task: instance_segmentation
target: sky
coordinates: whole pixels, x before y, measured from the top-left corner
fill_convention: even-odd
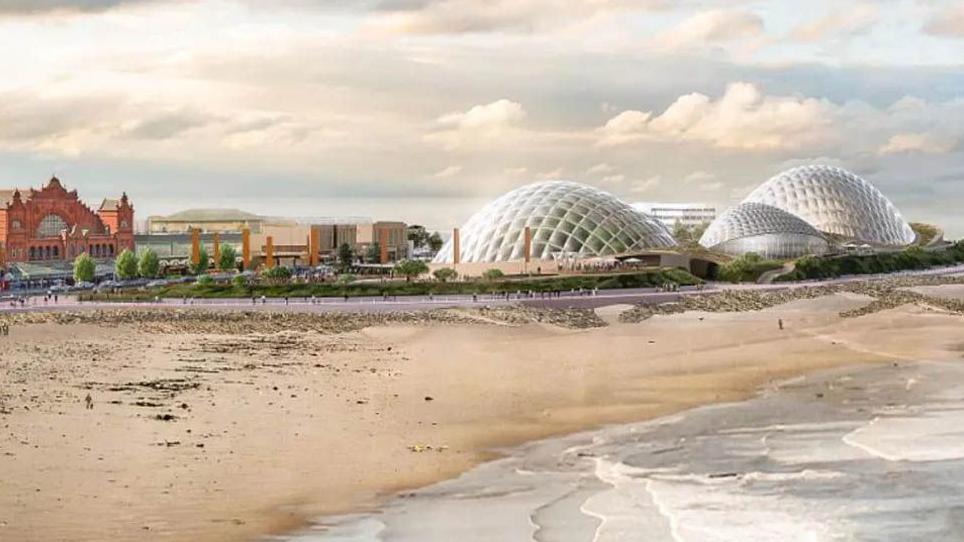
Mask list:
[[[566,179],[597,186],[629,201],[697,201],[730,207],[772,175],[793,166],[814,163],[842,166],[873,182],[913,221],[941,224],[952,237],[964,234],[964,0],[795,1],[683,0],[0,0],[0,186],[40,186],[54,173],[90,203],[127,191],[140,219],[192,207],[233,207],[276,216],[361,216],[423,224],[443,231],[459,225],[485,202],[516,186],[545,179]]]

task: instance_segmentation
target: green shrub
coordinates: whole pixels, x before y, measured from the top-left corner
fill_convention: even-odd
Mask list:
[[[85,252],[78,255],[75,259],[73,265],[73,271],[74,279],[79,282],[93,282],[96,272],[96,264],[89,254]]]
[[[276,266],[266,270],[261,273],[262,277],[275,281],[280,282],[286,281],[291,278],[292,272],[290,268],[282,266]]]
[[[214,278],[209,275],[205,274],[198,277],[196,282],[197,286],[211,286],[215,284]]]
[[[779,261],[762,259],[758,254],[752,253],[747,253],[720,267],[717,273],[717,278],[722,281],[731,282],[754,282],[765,272],[781,268],[784,264]]]
[[[482,278],[486,280],[497,280],[503,278],[505,274],[501,270],[496,268],[492,268],[487,270],[482,273]]]
[[[248,279],[246,275],[239,274],[232,278],[231,283],[237,288],[246,288],[248,285]]]
[[[420,260],[406,259],[396,263],[394,267],[394,272],[399,275],[404,276],[408,282],[413,278],[428,272],[428,267],[426,263]]]
[[[219,259],[218,263],[221,270],[228,271],[236,269],[237,265],[237,253],[233,245],[222,245],[219,250]]]
[[[210,258],[204,246],[200,246],[199,260],[196,264],[192,263],[190,267],[191,273],[194,275],[200,275],[207,272],[210,262]]]
[[[136,257],[133,252],[128,249],[124,249],[119,255],[115,262],[115,274],[118,279],[127,280],[136,278],[138,274],[138,262]]]
[[[144,278],[155,278],[159,275],[160,264],[158,255],[153,249],[147,248],[141,255],[138,264],[138,274]]]
[[[448,281],[457,278],[458,274],[456,270],[451,268],[440,268],[433,271],[433,276],[438,280],[443,283]]]

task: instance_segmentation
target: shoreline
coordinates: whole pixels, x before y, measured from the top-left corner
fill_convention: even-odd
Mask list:
[[[49,336],[55,329],[71,357],[82,351],[95,351],[93,366],[73,367],[65,386],[44,394],[74,396],[63,401],[39,404],[28,411],[6,398],[14,413],[3,416],[13,435],[22,424],[51,427],[50,440],[34,435],[48,455],[61,446],[72,452],[59,468],[12,439],[0,441],[0,452],[11,450],[15,456],[0,456],[0,473],[12,478],[12,495],[0,499],[0,533],[24,540],[56,538],[69,531],[73,540],[137,540],[148,526],[154,540],[221,542],[290,532],[321,517],[375,506],[397,492],[448,479],[497,456],[494,450],[613,424],[639,422],[701,405],[751,398],[767,383],[827,368],[940,355],[959,361],[954,332],[961,316],[907,306],[843,320],[839,314],[869,304],[871,299],[853,294],[837,294],[751,312],[693,312],[654,316],[640,323],[568,330],[538,322],[538,314],[528,314],[528,324],[496,325],[484,320],[508,318],[495,313],[454,322],[382,322],[327,334],[305,327],[283,332],[289,322],[281,321],[249,341],[240,338],[250,327],[228,321],[220,332],[192,321],[157,324],[46,324],[17,325],[3,352],[23,357],[31,337]],[[98,477],[72,473],[70,481],[118,491],[117,500],[129,508],[134,494],[142,501],[115,525],[93,525],[82,518],[105,508],[66,488],[62,507],[45,500],[66,467],[87,456],[85,445],[103,458],[80,463],[98,469],[100,460],[133,488],[120,492]],[[201,383],[197,390],[179,391],[158,410],[131,406],[146,390],[106,391],[138,377],[168,378],[192,373]],[[101,448],[101,442],[59,443],[58,433],[78,424],[95,436],[106,430],[74,411],[82,396],[75,386],[93,379],[97,406],[92,414],[124,431],[107,436],[124,443]],[[53,347],[25,363],[24,383],[45,375],[43,356],[57,357]],[[18,498],[31,513],[16,523],[11,518]],[[157,411],[179,416],[169,424],[146,418]],[[39,530],[42,521],[65,521],[63,531]],[[32,474],[23,462],[52,469],[52,473]],[[134,353],[142,358],[117,366],[116,360]],[[783,333],[774,325],[779,316],[789,327]],[[153,480],[136,480],[150,466]],[[168,518],[144,525],[143,516]],[[909,334],[903,342],[895,330]]]

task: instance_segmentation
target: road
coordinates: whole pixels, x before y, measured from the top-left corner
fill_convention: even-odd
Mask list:
[[[402,296],[385,298],[381,297],[341,298],[318,298],[314,300],[302,298],[254,300],[246,299],[163,299],[156,303],[122,302],[80,302],[73,296],[59,297],[58,302],[44,302],[43,296],[33,297],[23,306],[6,303],[0,304],[0,313],[36,311],[63,311],[141,307],[222,310],[255,310],[317,312],[338,311],[398,311],[477,306],[500,306],[518,303],[534,307],[557,308],[594,308],[616,304],[655,304],[676,301],[684,296],[699,295],[713,295],[729,290],[771,291],[879,280],[898,277],[917,276],[964,276],[964,265],[950,267],[888,274],[842,277],[828,280],[765,284],[748,283],[744,284],[708,283],[704,288],[684,287],[678,292],[667,292],[649,288],[602,290],[593,295],[588,292],[565,292],[557,297],[537,295],[530,296],[511,294],[508,299],[503,295]]]

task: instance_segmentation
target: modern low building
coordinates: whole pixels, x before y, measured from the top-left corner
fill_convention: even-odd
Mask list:
[[[677,245],[668,229],[656,219],[637,210],[610,194],[588,186],[568,181],[547,181],[530,184],[511,191],[491,202],[470,218],[443,246],[434,259],[435,264],[481,264],[520,261],[566,262],[671,248]]]
[[[105,199],[96,212],[80,201],[76,190],[67,191],[58,179],[54,177],[40,190],[30,188],[24,191],[15,188],[0,191],[0,253],[4,264],[8,262],[55,262],[72,261],[78,254],[87,253],[97,259],[110,259],[123,250],[134,248],[134,209],[125,193],[118,199]]]
[[[692,203],[638,202],[631,204],[634,208],[655,218],[669,228],[673,228],[678,224],[691,229],[707,225],[717,218],[717,207],[706,203]]]
[[[807,255],[819,255],[828,252],[829,244],[824,235],[801,218],[770,205],[752,202],[747,202],[727,210],[707,228],[700,240],[701,245],[711,250],[734,256],[739,256],[749,253],[754,253],[766,259],[791,259]]]
[[[255,233],[260,233],[267,218],[238,209],[189,209],[165,216],[149,216],[147,224],[147,232],[153,234],[183,234],[190,233],[194,228],[206,233],[238,233],[245,229]]]
[[[356,254],[366,254],[375,249],[378,262],[383,264],[401,260],[409,257],[407,231],[407,223],[396,221],[378,221],[368,224],[361,224],[357,225]]]

